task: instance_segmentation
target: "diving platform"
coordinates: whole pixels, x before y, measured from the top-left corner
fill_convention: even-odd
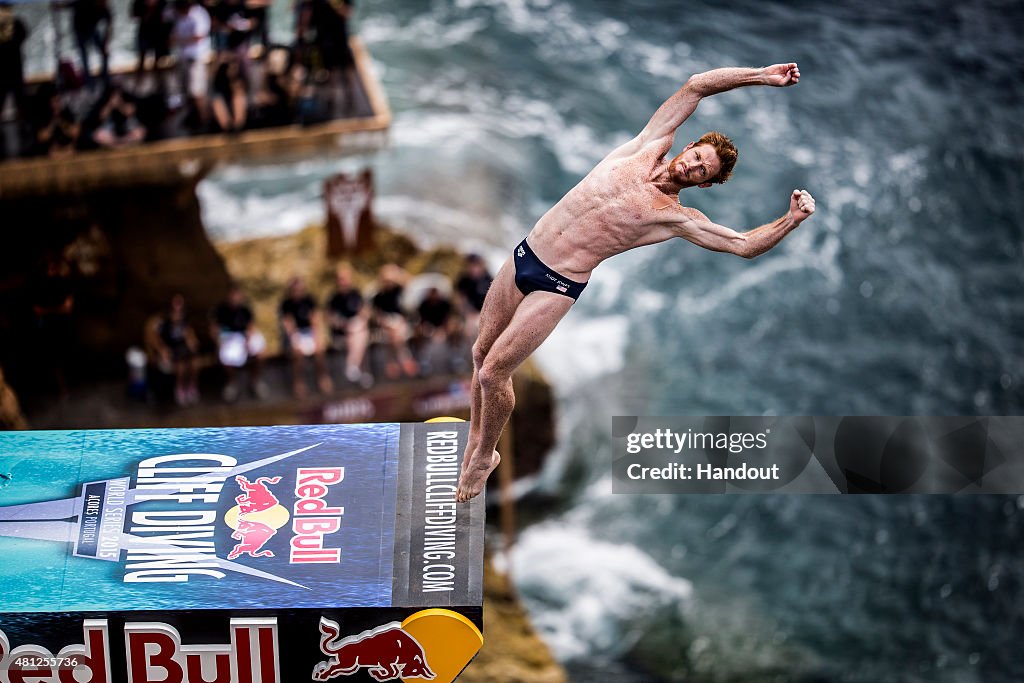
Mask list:
[[[68,193],[85,193],[93,190],[144,185],[171,185],[200,178],[217,164],[272,159],[277,161],[326,154],[348,155],[372,152],[385,146],[392,117],[387,98],[375,73],[366,47],[357,36],[351,36],[350,43],[356,62],[357,88],[352,115],[307,125],[297,124],[232,133],[198,134],[146,142],[128,147],[82,151],[60,158],[39,157],[15,158],[0,162],[0,199]]]
[[[237,428],[0,432],[0,555],[3,559],[4,603],[0,609],[0,679],[26,681],[283,683],[334,679],[362,682],[419,679],[448,683],[458,676],[482,646],[484,503],[481,496],[466,504],[455,503],[455,489],[469,424],[448,418],[420,423],[286,426]]]

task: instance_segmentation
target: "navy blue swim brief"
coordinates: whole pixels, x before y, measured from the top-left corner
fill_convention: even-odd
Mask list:
[[[581,283],[568,279],[548,267],[538,258],[524,239],[514,250],[515,280],[517,286],[523,294],[527,295],[535,291],[545,291],[563,295],[577,300],[587,283]]]

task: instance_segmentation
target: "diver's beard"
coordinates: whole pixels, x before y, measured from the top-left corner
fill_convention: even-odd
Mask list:
[[[679,155],[670,162],[668,172],[669,180],[682,187],[688,187],[692,185],[691,181],[686,176],[682,170],[680,160],[681,155]]]
[[[672,182],[680,187],[680,189],[683,189],[695,186],[699,184],[692,181],[683,174],[670,170],[669,177]]]

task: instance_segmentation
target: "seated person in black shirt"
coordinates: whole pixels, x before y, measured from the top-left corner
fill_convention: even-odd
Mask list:
[[[274,48],[268,52],[263,62],[263,77],[259,82],[253,98],[253,109],[249,124],[249,128],[257,128],[281,126],[291,124],[294,118],[293,109],[293,94],[291,90],[293,84],[289,76],[289,69],[291,57],[289,50],[285,48]]]
[[[453,306],[451,300],[443,295],[438,287],[431,287],[426,293],[417,309],[418,317],[418,333],[424,337],[444,340],[452,329],[455,318],[453,314]]]
[[[35,152],[53,158],[68,157],[75,151],[81,130],[81,126],[64,95],[52,86],[43,86],[40,99],[44,101],[41,114],[36,120]]]
[[[385,264],[379,271],[375,295],[372,299],[373,311],[373,322],[384,332],[394,357],[385,365],[385,373],[391,378],[397,378],[401,373],[411,378],[418,374],[419,369],[408,346],[410,334],[409,326],[401,307],[401,299],[408,276],[404,270],[395,264]]]
[[[184,297],[177,293],[172,299],[169,307],[156,324],[154,343],[158,367],[164,372],[173,372],[175,379],[175,400],[179,406],[195,404],[199,399],[197,382],[198,372],[197,356],[198,350],[198,341],[193,329],[187,320]]]
[[[484,299],[493,279],[480,256],[471,254],[466,257],[463,270],[456,282],[457,302],[464,321],[464,333],[470,339],[475,341],[479,328],[479,316],[482,309]]]
[[[372,376],[363,372],[362,368],[369,342],[368,319],[369,313],[361,293],[354,285],[351,267],[343,263],[337,270],[336,279],[336,290],[327,302],[329,328],[332,348],[346,355],[345,375],[348,380],[368,386],[373,380]]]
[[[265,398],[267,394],[267,386],[261,380],[262,358],[266,348],[266,340],[254,324],[254,316],[243,291],[236,283],[230,288],[227,300],[219,304],[211,314],[211,335],[218,343],[218,356],[227,376],[227,380],[223,392],[223,397],[226,402],[234,402],[239,396],[239,388],[237,380],[238,369],[250,364],[251,370],[250,380],[252,393],[259,398]]]
[[[293,367],[293,392],[297,398],[304,398],[307,392],[303,379],[304,359],[313,358],[317,374],[319,390],[324,394],[333,392],[333,385],[327,372],[321,316],[313,297],[307,292],[304,281],[299,277],[295,277],[289,282],[288,294],[281,304],[279,312],[283,333],[283,346],[292,359]]]
[[[450,365],[452,350],[448,342],[457,336],[459,319],[454,313],[454,308],[450,298],[442,293],[436,285],[427,289],[417,309],[416,342],[415,346],[422,371],[427,375],[432,370],[438,370]]]
[[[239,132],[246,127],[248,112],[248,87],[244,74],[240,58],[234,52],[224,52],[218,58],[220,62],[214,75],[211,104],[215,121],[221,132]]]

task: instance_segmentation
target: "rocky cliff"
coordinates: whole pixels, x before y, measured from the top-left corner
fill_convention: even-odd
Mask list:
[[[39,357],[39,342],[32,336],[36,320],[33,308],[48,261],[58,262],[63,275],[69,278],[73,295],[72,331],[59,347],[66,364],[88,376],[88,371],[121,370],[125,348],[140,342],[145,319],[166,307],[172,294],[183,293],[197,322],[204,320],[207,310],[224,296],[230,281],[223,262],[206,236],[193,183],[174,186],[143,186],[127,191],[99,190],[88,194],[4,199],[0,203],[4,226],[4,248],[0,250],[0,363],[8,370],[9,380],[23,394],[34,393],[34,380],[47,366],[48,359]]]

